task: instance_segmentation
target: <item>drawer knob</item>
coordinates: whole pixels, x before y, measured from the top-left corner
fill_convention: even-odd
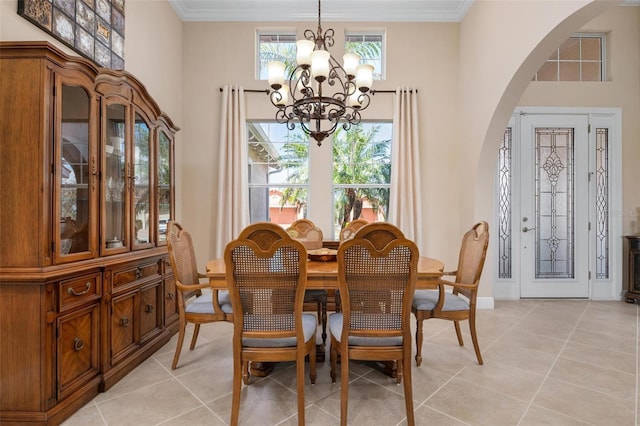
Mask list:
[[[120,322],[121,326],[126,327],[128,326],[130,321],[129,320],[128,318],[124,317],[123,317]]]
[[[74,340],[74,349],[75,351],[79,351],[83,349],[84,347],[84,341],[78,337],[75,337]]]
[[[91,286],[91,282],[87,282],[85,285],[85,290],[78,292],[77,292],[71,287],[68,288],[67,292],[75,296],[81,296],[85,294],[89,291]]]
[[[174,293],[167,293],[166,298],[169,300],[174,300]]]
[[[154,308],[153,305],[149,304],[147,304],[145,308],[145,312],[149,313],[153,312]]]
[[[141,268],[138,268],[136,271],[136,279],[141,279],[143,275]]]

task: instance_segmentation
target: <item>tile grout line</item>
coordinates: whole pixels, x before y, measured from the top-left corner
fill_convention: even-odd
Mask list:
[[[433,392],[423,401],[414,408],[414,412],[421,407],[426,406],[427,402],[435,395],[440,391],[456,377],[467,367],[474,361],[470,361],[461,368]],[[525,315],[521,316],[519,320],[512,324],[509,328],[496,339],[485,348],[486,349],[490,348],[494,344],[508,333],[520,323],[538,307],[541,303],[536,303],[536,306],[532,307]],[[456,420],[466,423],[463,420],[453,417]],[[451,417],[450,415],[440,412],[443,414],[445,414],[449,417]],[[439,410],[434,410],[439,412]],[[430,409],[434,408],[429,407]]]
[[[159,360],[154,357],[155,361],[163,368],[172,375],[173,378],[198,401],[200,402],[202,407],[203,407],[214,415],[218,419],[223,423],[227,424],[221,417],[202,400],[191,391],[183,382],[180,378],[181,377],[187,374],[201,370],[206,368],[206,366],[200,367],[190,371],[184,373],[180,375],[175,375],[173,371],[169,369],[164,365]],[[162,422],[159,424],[165,423],[170,420],[177,418],[200,407],[194,407],[194,408]],[[232,394],[232,392],[228,392],[216,398],[215,398],[208,403],[210,403],[225,397]]]
[[[561,355],[565,349],[571,338],[574,334],[580,322],[584,317],[586,311],[591,303],[590,299],[587,303],[580,316],[576,321],[574,326],[571,332],[567,338],[566,338],[564,343],[544,377],[540,384],[531,398],[526,408],[517,424],[521,425],[526,415],[533,404],[533,402],[546,382],[549,377],[550,373],[553,369]]]

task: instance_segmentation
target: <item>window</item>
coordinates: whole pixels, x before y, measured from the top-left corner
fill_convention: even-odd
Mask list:
[[[296,48],[296,36],[295,31],[287,32],[272,32],[258,32],[257,36],[258,44],[257,75],[259,80],[267,80],[267,64],[272,61],[277,60],[285,63],[285,71],[287,75],[295,68]]]
[[[605,45],[605,36],[602,34],[575,34],[566,41],[556,50],[535,75],[533,81],[605,81],[605,63],[604,59]]]
[[[288,130],[286,125],[270,122],[248,122],[249,202],[251,223],[266,221],[277,223],[286,227],[296,220],[307,216],[309,172],[309,139],[298,126],[293,130]]]
[[[348,131],[338,130],[334,136],[333,147],[333,177],[334,235],[339,235],[340,230],[352,220],[362,218],[370,222],[386,221],[388,213],[390,189],[391,165],[391,123],[362,123],[358,126],[354,126]]]
[[[512,163],[511,165],[512,152],[511,148],[513,131],[513,127],[508,127],[505,131],[500,145],[498,163],[498,183],[499,187],[498,198],[498,261],[499,265],[498,272],[498,278],[512,279],[512,226],[511,222],[512,212],[512,205],[511,201],[512,189]]]
[[[322,147],[316,147],[298,126],[290,131],[285,125],[272,122],[248,122],[249,201],[251,222],[268,221],[287,227],[294,221],[301,218],[310,218],[324,229],[325,239],[338,239],[340,229],[353,219],[363,218],[371,222],[387,220],[390,189],[392,122],[364,123],[353,127],[348,131],[341,129],[334,134],[331,143],[324,143]],[[332,167],[310,167],[310,162],[323,161]],[[326,201],[321,198],[327,193]]]
[[[369,64],[374,66],[374,80],[380,80],[384,78],[384,63],[383,59],[384,49],[384,34],[376,32],[346,32],[345,37],[346,44],[345,47],[345,53],[357,53],[361,58],[363,63]]]

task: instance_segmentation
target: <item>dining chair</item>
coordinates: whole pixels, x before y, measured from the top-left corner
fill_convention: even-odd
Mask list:
[[[313,250],[322,248],[323,244],[323,234],[321,228],[317,227],[310,219],[298,219],[291,224],[286,230],[291,237],[299,241],[304,245],[306,250]],[[327,311],[328,291],[320,289],[305,290],[305,303],[315,303],[318,317],[318,321],[322,326],[322,337],[323,345],[326,343],[327,333],[326,334],[327,322]]]
[[[340,230],[339,237],[339,241],[342,242],[352,238],[359,229],[363,226],[369,223],[366,219],[357,219],[348,223],[345,227]]]
[[[317,323],[316,315],[303,313],[304,293],[306,278],[306,252],[302,243],[291,238],[283,228],[273,223],[261,222],[247,226],[240,234],[238,238],[227,244],[224,255],[227,281],[234,313],[233,356],[233,379],[231,425],[238,423],[242,382],[249,384],[249,362],[296,361],[297,386],[298,424],[305,425],[304,380],[305,356],[309,357],[311,384],[316,382],[316,350],[315,346]]]
[[[411,349],[410,312],[416,283],[419,254],[416,244],[407,239],[397,227],[388,223],[373,223],[364,226],[351,238],[340,245],[337,252],[338,270],[338,282],[342,299],[342,312],[331,314],[329,319],[331,374],[332,382],[336,382],[336,366],[338,355],[341,359],[341,425],[347,425],[348,405],[349,362],[353,359],[371,361],[397,361],[397,384],[403,381],[407,421],[407,425],[414,425],[411,371]]]
[[[417,366],[421,366],[422,358],[423,330],[423,323],[425,319],[435,318],[453,321],[460,347],[464,345],[459,322],[465,320],[469,321],[470,332],[478,364],[482,365],[483,361],[479,347],[476,330],[476,307],[478,287],[484,264],[489,240],[488,222],[480,221],[464,234],[459,255],[457,271],[443,272],[443,275],[455,276],[455,281],[440,280],[437,290],[416,290],[412,310],[417,320],[416,339],[417,352],[415,358]],[[447,287],[452,290],[448,292]]]
[[[228,292],[215,290],[203,292],[202,289],[210,289],[209,283],[200,283],[200,278],[207,278],[204,274],[197,272],[197,263],[191,235],[178,222],[170,221],[167,226],[167,238],[169,257],[175,280],[179,318],[179,328],[178,341],[171,368],[176,370],[181,352],[187,324],[193,322],[194,328],[190,350],[195,348],[201,324],[220,321],[232,321],[233,312]]]
[[[360,228],[369,223],[366,219],[357,219],[347,223],[345,227],[340,230],[339,237],[339,242],[341,243],[354,237],[355,234]],[[339,290],[336,290],[335,295],[335,308],[336,312],[341,312],[341,301],[340,297]]]

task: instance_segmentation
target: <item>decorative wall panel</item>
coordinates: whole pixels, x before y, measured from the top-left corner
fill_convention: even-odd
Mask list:
[[[95,62],[98,66],[114,69],[124,69],[125,11],[125,0],[18,0],[18,14],[76,51],[81,55]]]

